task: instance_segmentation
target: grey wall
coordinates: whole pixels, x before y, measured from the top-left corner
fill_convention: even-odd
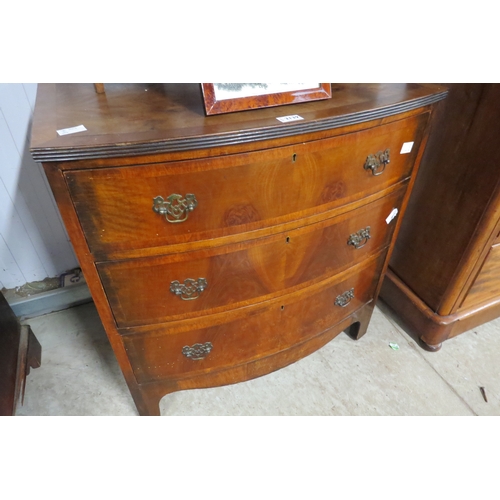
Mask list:
[[[36,95],[37,84],[7,83],[0,83],[0,287],[11,288],[30,282],[58,275],[78,265],[41,166],[33,161],[29,152],[29,136]]]

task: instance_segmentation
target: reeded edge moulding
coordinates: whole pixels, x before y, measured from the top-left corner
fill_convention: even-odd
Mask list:
[[[201,83],[206,114],[212,115],[276,106],[331,98],[331,83],[280,83],[276,84],[268,83]]]

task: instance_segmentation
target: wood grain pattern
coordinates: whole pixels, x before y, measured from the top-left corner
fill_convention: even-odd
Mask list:
[[[83,158],[109,158],[154,153],[189,151],[246,144],[288,137],[293,141],[297,136],[325,131],[331,134],[333,129],[378,120],[425,107],[444,98],[447,92],[445,87],[425,84],[333,84],[331,99],[294,105],[286,108],[272,108],[205,117],[200,84],[106,84],[106,94],[96,94],[92,84],[40,84],[38,91],[39,99],[37,104],[39,111],[34,118],[31,151],[36,160],[47,161],[77,160]],[[87,132],[59,137],[55,131],[82,124],[87,128]],[[284,114],[298,114],[305,119],[300,122],[284,124],[275,119]],[[264,142],[263,147],[270,147]]]
[[[221,84],[206,83],[202,83],[202,91],[204,99],[205,110],[207,115],[212,115],[224,113],[242,111],[252,109],[259,109],[267,107],[278,106],[286,104],[294,104],[322,99],[331,98],[331,83],[321,83],[316,87],[312,87],[309,89],[281,92],[243,97],[219,99],[218,100],[214,86]]]
[[[500,297],[500,245],[492,247],[470,289],[460,309],[467,309],[489,300],[494,297]]]
[[[214,387],[251,379],[262,376],[298,361],[322,347],[344,331],[350,335],[353,330],[353,336],[362,335],[366,330],[373,312],[374,301],[372,301],[356,311],[339,323],[302,343],[296,344],[285,350],[278,351],[263,358],[223,369],[202,373],[200,375],[182,378],[165,378],[161,380],[152,380],[139,386],[141,398],[137,398],[137,405],[142,415],[160,416],[159,402],[166,395],[176,391],[191,389]]]
[[[372,258],[361,265],[352,269],[349,276],[330,284],[324,284],[320,287],[307,289],[284,297],[280,302],[273,301],[243,319],[181,334],[141,335],[128,336],[124,338],[125,347],[130,357],[134,372],[139,383],[172,377],[195,377],[204,372],[222,369],[253,361],[290,348],[322,333],[352,314],[366,303],[372,300],[375,287],[378,281],[378,272],[386,254],[378,254],[376,261]],[[214,348],[203,360],[192,360],[182,354],[182,347],[211,341]],[[354,288],[354,297],[346,307],[334,306],[337,296]]]
[[[396,193],[347,214],[296,230],[262,239],[252,240],[244,244],[219,247],[209,251],[189,252],[153,258],[98,263],[97,267],[117,324],[119,328],[173,321],[210,314],[267,300],[326,279],[362,261],[372,254],[388,246],[395,226],[395,220],[387,225],[386,218],[394,208],[400,209],[406,186],[402,186]],[[188,278],[196,279],[205,278],[209,286],[194,300],[184,300],[170,291],[170,283],[176,280],[182,283]],[[370,226],[371,237],[362,248],[356,249],[348,243],[350,235]]]
[[[357,339],[366,332],[372,311],[425,142],[431,103],[444,97],[443,88],[423,85],[339,85],[332,100],[297,105],[293,110],[304,114],[304,124],[290,127],[275,124],[275,112],[266,109],[211,118],[200,115],[200,90],[191,86],[107,86],[105,95],[90,94],[85,86],[58,85],[44,87],[35,116],[33,150],[36,157],[51,159],[43,164],[109,338],[140,415],[159,415],[159,399],[174,390],[221,385],[245,380],[274,371],[318,349],[342,331]],[[184,223],[171,225],[151,209],[153,197],[194,193],[199,203]],[[184,303],[164,301],[171,281],[189,278],[206,277],[209,286],[198,299]],[[381,176],[363,168],[367,156],[391,147],[391,162]],[[214,349],[205,360],[186,359],[181,348],[213,341]],[[56,127],[75,125],[85,117],[89,133],[61,139],[52,137]],[[350,235],[369,225],[373,230],[372,238],[359,251],[346,244]],[[345,308],[335,304],[336,298],[354,287],[354,296]],[[402,142],[415,142],[411,154],[400,154]],[[388,226],[385,219],[396,206],[401,212]]]
[[[387,276],[390,282],[380,296],[408,322],[421,325],[420,338],[438,345],[448,338],[464,331],[464,325],[475,326],[498,311],[499,290],[495,283],[494,255],[488,256],[492,246],[500,241],[500,149],[495,125],[500,119],[500,84],[451,84],[448,98],[436,106],[436,113],[432,121],[429,143],[422,160],[422,164],[394,250],[390,265],[393,274]],[[445,321],[447,325],[436,330],[435,325],[441,325]],[[416,296],[422,303],[416,308]],[[434,316],[431,320],[428,316],[429,310]],[[388,292],[398,289],[397,293]]]
[[[379,128],[337,138],[249,154],[233,155],[222,160],[218,158],[157,165],[142,166],[138,177],[136,167],[101,169],[93,171],[72,171],[65,174],[77,212],[91,249],[98,260],[107,260],[117,252],[138,249],[211,239],[247,231],[253,231],[329,210],[379,192],[408,177],[421,141],[427,115],[423,115],[400,122],[396,122]],[[153,199],[160,195],[164,198],[174,193],[184,196],[192,192],[199,203],[184,223],[171,224],[152,210]],[[367,156],[388,149],[392,150],[391,161],[382,175],[376,176],[364,168]],[[399,154],[403,142],[415,142],[410,154]]]
[[[459,296],[492,230],[485,227],[480,233],[485,237],[474,247],[470,246],[483,220],[485,208],[498,188],[500,156],[496,130],[488,125],[500,119],[499,107],[492,104],[500,102],[500,86],[489,87],[489,96],[484,93],[482,85],[458,84],[451,87],[449,98],[439,104],[431,127],[430,142],[422,161],[423,165],[416,183],[391,261],[391,269],[406,283],[435,311],[443,315],[451,314],[459,304]],[[457,269],[464,269],[464,273],[458,273]]]
[[[450,315],[438,315],[433,311],[389,269],[386,274],[380,294],[384,302],[391,306],[395,304],[397,308],[395,311],[398,315],[407,332],[425,349],[435,353],[442,347],[443,342],[491,320],[497,318],[500,314],[500,297],[491,297],[485,302],[469,308],[463,308]]]

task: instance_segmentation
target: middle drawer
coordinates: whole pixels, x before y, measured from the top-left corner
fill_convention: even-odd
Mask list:
[[[160,323],[190,318],[202,314],[209,314],[266,300],[325,279],[357,263],[389,244],[397,218],[389,220],[388,216],[400,207],[407,186],[403,186],[392,194],[349,213],[289,232],[249,241],[244,243],[224,246],[202,251],[179,253],[159,257],[100,263],[96,264],[100,276],[118,327],[122,328]]]

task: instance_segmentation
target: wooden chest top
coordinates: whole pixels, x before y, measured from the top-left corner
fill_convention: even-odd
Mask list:
[[[273,141],[274,146],[289,144],[293,137],[296,143],[297,137],[324,131],[325,137],[335,135],[332,130],[376,120],[380,123],[385,118],[431,104],[442,99],[446,93],[445,87],[428,84],[332,84],[332,98],[322,101],[309,102],[284,106],[206,117],[200,84],[109,84],[103,94],[96,94],[92,83],[82,84],[42,84],[38,86],[37,101],[32,130],[31,152],[36,161],[57,161],[87,159],[100,159],[161,153],[200,151],[199,155],[207,155],[207,148],[223,148],[218,154],[245,150],[245,146],[256,141]],[[87,131],[61,136],[56,131],[83,125]],[[286,124],[276,118],[296,113],[304,119]],[[97,164],[87,162],[83,168],[90,168]],[[182,154],[178,158],[197,156]]]

